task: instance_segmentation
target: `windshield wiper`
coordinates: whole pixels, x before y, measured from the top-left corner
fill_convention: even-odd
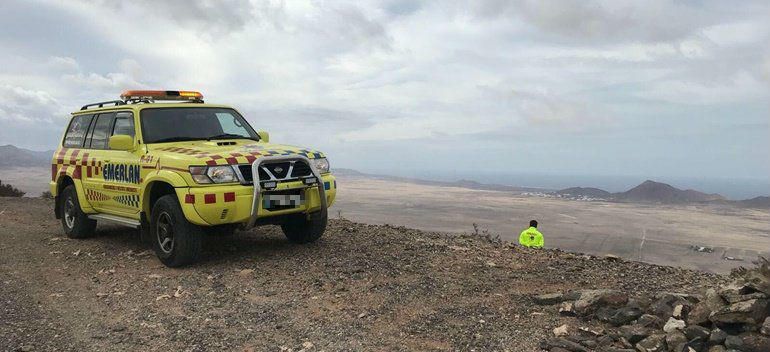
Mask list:
[[[211,140],[224,139],[246,139],[253,140],[257,141],[258,139],[237,134],[224,133],[224,134],[215,135],[210,137],[206,138],[209,142]]]
[[[170,142],[185,141],[199,140],[203,139],[198,137],[184,136],[176,136],[174,137],[163,138],[152,142],[150,143],[159,143]]]

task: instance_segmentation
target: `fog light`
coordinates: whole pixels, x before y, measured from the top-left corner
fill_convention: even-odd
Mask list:
[[[303,183],[307,185],[311,185],[317,182],[317,179],[314,177],[310,177],[303,179]]]

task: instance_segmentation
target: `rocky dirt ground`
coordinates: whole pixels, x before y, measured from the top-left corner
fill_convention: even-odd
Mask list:
[[[364,225],[343,220],[332,220],[323,239],[312,245],[290,245],[276,227],[266,227],[221,239],[210,238],[203,262],[183,269],[167,269],[146,249],[137,244],[135,230],[101,225],[95,238],[74,241],[63,237],[60,223],[53,218],[51,200],[0,198],[0,351],[95,350],[188,351],[237,350],[253,351],[430,350],[496,351],[540,351],[540,341],[553,336],[553,328],[562,325],[593,327],[594,322],[560,315],[555,308],[534,303],[535,295],[573,290],[610,288],[641,295],[664,292],[697,293],[728,281],[723,276],[668,267],[567,253],[556,250],[530,250],[472,235],[462,236],[423,232],[401,227]]]

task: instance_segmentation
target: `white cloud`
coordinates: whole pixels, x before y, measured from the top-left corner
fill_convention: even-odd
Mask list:
[[[56,118],[56,116],[62,112],[62,106],[52,95],[45,91],[39,90],[31,90],[21,87],[4,84],[0,84],[0,102],[0,119],[7,123],[22,122],[20,123],[39,122],[49,122]]]
[[[745,71],[741,71],[726,79],[717,81],[685,80],[667,80],[653,83],[647,90],[638,93],[642,98],[651,99],[680,104],[707,106],[720,104],[743,103],[770,98],[768,91],[755,77]]]
[[[19,2],[15,14],[32,23],[37,14],[54,13],[50,21],[40,21],[40,30],[57,36],[30,34],[30,38],[13,38],[0,32],[0,44],[12,54],[0,56],[0,85],[45,94],[60,107],[53,111],[39,110],[21,94],[11,95],[1,106],[5,121],[27,119],[74,109],[85,103],[116,98],[122,90],[130,88],[191,89],[203,91],[207,101],[231,104],[245,113],[257,127],[269,129],[276,138],[342,152],[371,142],[399,140],[404,145],[472,134],[485,136],[513,149],[517,142],[503,131],[537,130],[557,134],[601,133],[608,124],[621,132],[634,130],[633,122],[662,113],[676,124],[726,105],[753,106],[765,103],[770,93],[769,26],[765,20],[768,3],[752,2],[739,6],[717,2],[644,1],[639,3],[595,0],[568,2],[550,0],[405,2],[401,1],[230,1],[225,4],[211,0],[159,2],[144,0],[134,2]],[[714,119],[729,125],[735,119],[753,122],[753,116],[721,116]]]
[[[716,44],[721,46],[736,45],[745,45],[759,42],[768,36],[769,29],[764,20],[760,22],[756,21],[745,21],[719,24],[707,27],[702,30],[704,36]]]
[[[75,59],[71,57],[52,56],[48,60],[48,66],[55,71],[61,71],[66,72],[77,71],[80,69],[79,65]]]
[[[535,27],[541,32],[584,42],[626,42],[630,41],[653,42],[665,42],[680,39],[689,35],[702,26],[713,21],[715,16],[699,7],[680,2],[657,0],[640,2],[605,0],[570,1],[544,0],[505,1],[493,0],[476,2],[477,13],[487,17],[495,17],[502,16],[520,18]]]
[[[765,80],[769,83],[770,83],[770,57],[767,57],[761,65],[761,72]]]

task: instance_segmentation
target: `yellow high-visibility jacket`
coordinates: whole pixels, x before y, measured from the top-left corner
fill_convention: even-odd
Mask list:
[[[519,239],[519,243],[524,246],[534,248],[542,248],[544,245],[544,239],[542,234],[534,227],[530,227],[521,232]]]

